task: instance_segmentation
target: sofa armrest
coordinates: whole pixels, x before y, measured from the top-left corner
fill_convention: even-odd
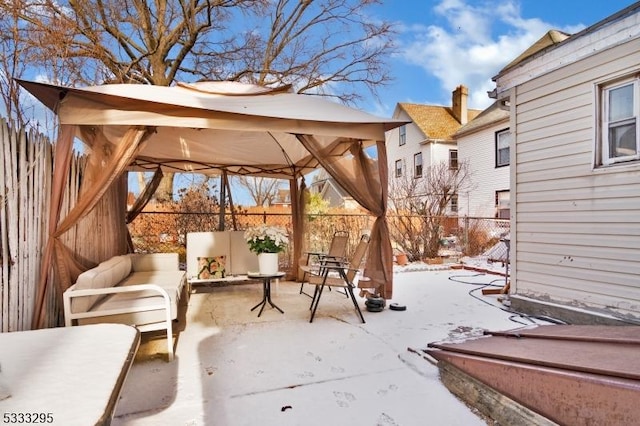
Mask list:
[[[171,300],[167,291],[161,287],[155,284],[137,284],[135,285],[119,287],[121,286],[102,288],[77,290],[72,286],[63,293],[63,297],[65,320],[65,326],[71,326],[74,319],[112,315],[124,313],[165,309],[169,318],[171,314]],[[71,299],[75,297],[98,295],[108,295],[121,293],[138,292],[147,291],[156,292],[163,298],[163,302],[142,308],[91,310],[84,312],[73,313],[71,310]]]

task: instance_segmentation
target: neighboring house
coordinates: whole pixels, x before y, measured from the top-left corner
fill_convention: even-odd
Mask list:
[[[454,135],[460,128],[479,114],[481,110],[467,109],[468,89],[460,84],[452,93],[452,107],[406,103],[398,103],[393,114],[393,118],[406,120],[411,122],[386,133],[387,156],[389,163],[389,178],[414,177],[421,177],[424,170],[430,166],[445,161],[449,162],[451,167],[457,167],[458,161],[458,151]],[[459,203],[458,199],[451,205],[452,213],[456,213]]]
[[[506,67],[495,78],[497,99],[510,104],[511,154],[511,305],[516,311],[548,315],[574,323],[640,323],[640,2],[558,43],[554,43]]]
[[[328,202],[328,207],[333,208],[358,209],[361,208],[359,204],[330,176],[322,169],[309,187],[309,190],[312,194],[316,193],[320,194],[322,198]]]
[[[291,209],[291,198],[289,189],[279,188],[273,201],[271,204],[272,206],[281,208],[286,209]]]
[[[472,182],[471,189],[468,194],[460,194],[460,204],[458,210],[459,216],[506,219],[510,219],[510,154],[509,110],[501,103],[497,101],[458,130],[454,136],[457,140],[458,160],[469,164]]]

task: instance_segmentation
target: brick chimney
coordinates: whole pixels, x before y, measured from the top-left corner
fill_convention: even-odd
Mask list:
[[[467,106],[468,92],[468,88],[463,85],[459,85],[452,93],[452,111],[454,116],[460,123],[462,125],[466,124],[468,120],[468,110]]]

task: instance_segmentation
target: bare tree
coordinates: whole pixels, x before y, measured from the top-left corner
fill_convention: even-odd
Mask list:
[[[150,4],[145,0],[70,0],[66,1],[40,0],[33,3],[27,0],[0,1],[0,9],[5,15],[18,13],[24,30],[22,40],[38,51],[38,56],[23,59],[43,70],[54,81],[66,80],[69,84],[136,83],[168,86],[177,80],[201,79],[242,81],[268,86],[293,84],[297,92],[327,94],[347,102],[358,99],[362,85],[375,94],[380,86],[391,80],[386,63],[394,49],[392,41],[394,30],[388,22],[371,20],[367,7],[382,2],[378,0],[207,0],[157,0]]]
[[[298,93],[312,93],[336,98],[348,104],[354,104],[363,97],[360,88],[364,85],[374,96],[382,85],[389,83],[391,79],[386,62],[394,47],[392,40],[394,33],[391,23],[371,20],[367,7],[382,2],[379,0],[281,0],[271,2],[268,9],[268,18],[261,16],[244,31],[239,34],[238,46],[244,45],[235,52],[226,66],[207,69],[208,65],[219,65],[214,61],[204,64],[203,77],[215,76],[219,79],[246,81],[265,86],[278,86],[284,84],[292,84]]]
[[[20,25],[28,36],[19,39],[34,50],[34,55],[20,57],[25,64],[47,76],[52,81],[73,85],[109,83],[136,83],[168,86],[177,80],[234,80],[268,86],[292,84],[296,91],[333,96],[345,102],[354,102],[360,98],[362,86],[375,95],[379,86],[390,81],[386,62],[393,50],[391,25],[387,22],[370,20],[367,7],[381,0],[156,0],[152,2],[145,0],[65,0],[8,0],[0,1],[0,13],[19,13]],[[173,184],[169,182],[163,185],[168,196],[159,195],[160,199],[172,199]],[[166,179],[171,180],[171,174],[166,174]]]
[[[459,162],[457,168],[451,168],[448,162],[442,162],[427,168],[421,177],[406,176],[390,179],[389,195],[390,199],[390,210],[396,214],[390,222],[392,238],[399,247],[409,256],[410,260],[417,260],[427,257],[437,257],[443,235],[444,225],[452,200],[456,199],[459,194],[471,190],[470,169],[467,162]]]
[[[28,121],[28,114],[25,110],[25,104],[20,95],[19,84],[12,78],[21,78],[27,70],[30,55],[32,50],[25,41],[27,37],[21,25],[19,10],[12,8],[7,8],[0,18],[0,92],[6,117],[14,122],[20,127],[24,127]]]
[[[179,190],[179,201],[175,204],[176,210],[180,212],[177,218],[177,233],[184,235],[189,232],[201,231],[205,229],[217,229],[218,225],[217,221],[218,217],[217,213],[219,209],[217,184],[215,180],[208,176],[203,178],[200,182],[194,182],[190,187]]]
[[[271,205],[276,199],[281,180],[263,177],[255,177],[239,176],[236,181],[248,191],[256,206],[260,206]]]

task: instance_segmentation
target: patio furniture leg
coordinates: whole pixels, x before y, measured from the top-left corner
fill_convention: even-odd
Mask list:
[[[174,360],[174,356],[173,337],[172,326],[168,326],[166,331],[167,333],[167,341],[168,349],[167,347],[168,353],[168,359],[170,362]]]
[[[278,310],[279,312],[284,313],[282,309],[275,305],[271,299],[271,282],[272,278],[279,278],[285,275],[283,273],[278,273],[272,276],[259,275],[251,276],[253,277],[262,279],[263,283],[263,297],[261,302],[254,306],[251,310],[252,311],[261,306],[261,308],[257,316],[260,317],[266,305],[268,304],[272,307]]]
[[[314,292],[312,296],[312,300],[310,304],[309,310],[312,310],[316,299],[316,298],[320,297],[318,295],[320,287],[321,286],[316,285],[314,289]]]
[[[301,282],[299,294],[303,294],[309,297],[313,297],[311,295],[305,292],[304,292],[303,288],[306,281],[305,281],[307,277],[307,273],[306,271],[303,275],[303,277]]]
[[[312,301],[312,313],[310,319],[310,323],[313,322],[314,317],[318,306],[321,295],[322,292],[324,288],[324,284],[322,284],[319,289],[316,286],[316,291],[317,295],[314,294],[314,298]]]
[[[350,286],[346,288],[348,292],[358,313],[362,323],[365,323],[365,320],[353,292],[353,287]]]

